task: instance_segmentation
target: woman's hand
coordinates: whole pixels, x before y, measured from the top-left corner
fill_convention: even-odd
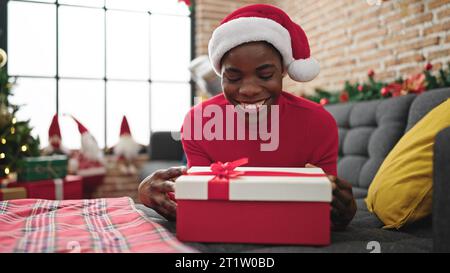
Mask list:
[[[173,167],[168,169],[156,171],[141,182],[139,186],[139,200],[146,206],[152,208],[167,219],[172,221],[176,220],[176,210],[177,204],[169,198],[169,194],[174,192],[175,179],[186,172],[186,167]]]
[[[344,230],[353,218],[356,212],[356,204],[353,195],[352,189],[352,185],[348,182],[335,176],[331,175],[327,175],[332,185],[333,198],[331,203],[332,207],[331,212],[331,216],[332,226],[333,230]],[[308,163],[305,167],[309,168],[313,168],[317,167]]]

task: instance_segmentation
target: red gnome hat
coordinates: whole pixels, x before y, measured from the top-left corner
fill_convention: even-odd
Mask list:
[[[77,124],[78,125],[78,129],[80,133],[80,134],[84,134],[84,133],[88,132],[87,128],[73,116],[71,116]]]
[[[55,136],[58,136],[61,140],[61,135],[59,123],[58,119],[58,115],[56,114],[55,114],[52,119],[52,121],[50,125],[48,133],[49,139]]]
[[[294,81],[305,82],[314,79],[318,74],[320,70],[319,64],[315,59],[310,56],[310,48],[306,34],[300,26],[291,20],[289,16],[282,10],[274,6],[265,4],[255,4],[242,7],[236,10],[223,19],[218,27],[214,31],[208,45],[209,56],[215,72],[220,76],[221,66],[221,59],[228,51],[242,44],[250,42],[264,41],[269,43],[275,47],[280,53],[283,60],[283,64],[287,69],[289,75]]]
[[[63,153],[64,154],[70,154],[70,151],[61,144],[62,138],[59,123],[58,114],[55,114],[52,119],[48,132],[48,142],[49,142],[48,146],[43,148],[42,153],[42,154],[46,155],[59,154]]]
[[[121,123],[120,134],[120,136],[129,135],[131,136],[131,132],[129,126],[126,116],[124,115]]]

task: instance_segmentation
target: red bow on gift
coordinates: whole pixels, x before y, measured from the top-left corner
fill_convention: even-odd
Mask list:
[[[211,171],[213,175],[215,175],[212,182],[228,182],[230,178],[234,178],[244,174],[246,173],[242,171],[235,171],[234,169],[237,167],[244,165],[248,163],[248,158],[242,158],[237,160],[230,162],[223,163],[219,161],[210,165]]]

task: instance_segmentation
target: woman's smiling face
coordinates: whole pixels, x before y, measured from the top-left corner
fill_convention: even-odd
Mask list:
[[[222,85],[225,96],[229,102],[236,106],[239,105],[245,109],[257,109],[262,105],[270,106],[275,102],[282,90],[282,80],[285,72],[280,53],[272,46],[265,42],[252,42],[240,45],[227,52],[222,59],[221,64],[221,69]]]

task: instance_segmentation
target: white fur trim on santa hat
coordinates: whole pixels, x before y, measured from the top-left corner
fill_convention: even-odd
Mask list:
[[[269,19],[256,17],[242,17],[227,22],[219,26],[213,33],[208,46],[209,56],[215,72],[220,76],[221,70],[220,63],[224,54],[233,48],[237,46],[248,42],[265,41],[270,43],[279,51],[282,56],[284,64],[286,67],[294,60],[293,57],[291,45],[291,38],[287,29],[286,29],[281,25],[274,21]]]
[[[242,17],[227,22],[219,26],[213,33],[208,46],[209,55],[213,68],[217,75],[221,76],[221,68],[220,63],[224,54],[236,46],[249,42],[264,41],[268,42],[274,46],[280,53],[283,59],[284,66],[288,68],[288,73],[291,78],[296,81],[303,82],[309,81],[315,78],[320,73],[320,67],[318,62],[313,58],[294,60],[291,45],[291,38],[288,30],[278,23],[270,19],[257,17]]]

